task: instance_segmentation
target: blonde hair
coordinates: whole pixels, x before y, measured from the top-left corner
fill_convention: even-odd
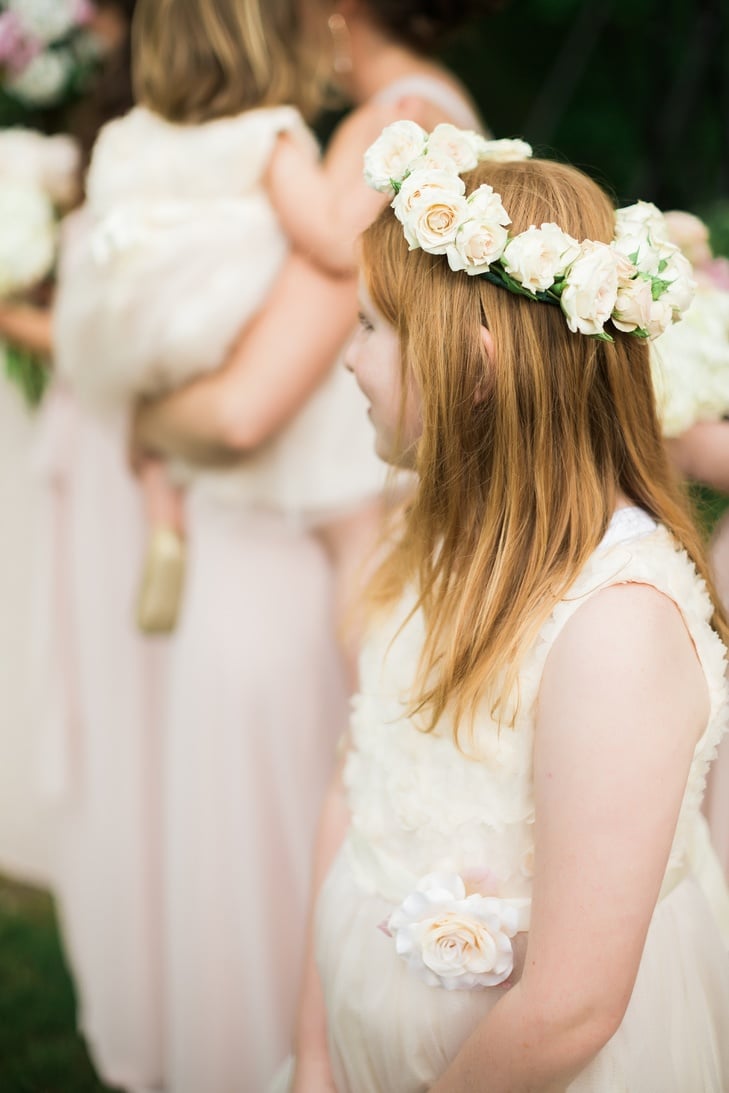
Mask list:
[[[487,693],[495,715],[513,723],[514,708],[508,700],[515,692],[520,663],[555,604],[562,599],[605,533],[619,490],[668,528],[711,588],[702,545],[679,481],[668,462],[657,418],[646,343],[616,331],[613,344],[570,333],[561,309],[515,296],[480,277],[450,271],[445,257],[409,250],[401,226],[387,208],[361,238],[365,282],[376,309],[396,328],[400,340],[404,383],[408,370],[421,397],[423,426],[416,453],[417,488],[397,543],[375,577],[372,590],[375,605],[388,605],[413,583],[426,619],[426,636],[411,710],[425,712],[431,729],[448,706],[456,729]],[[506,164],[485,164],[464,175],[469,191],[486,182],[501,194],[515,233],[552,221],[578,239],[611,240],[614,208],[605,193],[579,170],[554,162],[533,160]],[[481,324],[490,330],[495,345],[494,360],[487,359]],[[717,607],[712,624],[725,640],[728,632],[723,614]]]
[[[304,33],[297,15],[297,0],[138,0],[132,26],[132,67],[136,100],[171,122],[192,124],[235,115],[254,108],[291,104],[297,106],[308,120],[323,106],[328,72],[324,72],[319,59],[326,54],[310,32]]]

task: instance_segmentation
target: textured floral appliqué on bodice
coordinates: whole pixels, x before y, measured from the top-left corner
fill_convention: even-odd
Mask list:
[[[709,722],[695,750],[668,868],[681,868],[690,846],[704,790],[706,772],[726,723],[725,648],[710,626],[712,607],[706,588],[685,552],[678,549],[670,534],[638,508],[617,511],[605,536],[565,598],[554,609],[524,662],[518,681],[518,711],[513,727],[498,724],[490,715],[490,702],[483,702],[475,719],[472,738],[463,732],[463,752],[456,747],[446,715],[431,733],[420,732],[406,715],[408,698],[423,641],[423,617],[417,612],[398,633],[398,626],[411,605],[405,599],[395,620],[372,635],[361,655],[361,690],[355,700],[351,725],[353,746],[346,763],[345,779],[352,816],[347,848],[358,884],[365,890],[398,903],[422,876],[435,871],[458,873],[484,894],[527,898],[531,893],[534,839],[534,806],[532,768],[536,705],[543,670],[550,649],[566,622],[591,595],[613,584],[631,582],[650,584],[677,603],[705,672],[711,704]]]

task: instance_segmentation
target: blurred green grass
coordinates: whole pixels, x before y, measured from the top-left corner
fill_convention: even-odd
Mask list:
[[[690,497],[694,510],[695,518],[707,542],[719,520],[729,508],[729,496],[715,490],[710,487],[695,483],[691,483],[688,488]]]
[[[63,957],[52,899],[46,892],[0,876],[0,1090],[4,1093],[112,1093],[95,1075],[83,1042],[75,1030],[75,1001],[72,983]]]

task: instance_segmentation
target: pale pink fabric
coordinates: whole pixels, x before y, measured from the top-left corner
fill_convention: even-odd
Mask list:
[[[138,489],[126,467],[123,419],[100,421],[83,412],[67,392],[57,386],[47,397],[39,427],[37,464],[44,522],[38,566],[36,649],[42,771],[52,853],[51,873],[65,947],[78,995],[80,1027],[100,1075],[109,1083],[131,1090],[161,1087],[162,1055],[160,868],[161,798],[160,788],[161,694],[164,649],[140,636],[134,625],[133,603],[142,547],[142,524]]]
[[[708,820],[712,842],[729,881],[729,735],[719,746],[718,755],[710,771],[704,808]],[[712,540],[710,552],[710,559],[718,593],[725,607],[729,610],[729,516],[725,516],[718,526]]]
[[[263,1090],[290,1047],[306,920],[311,853],[317,817],[334,758],[336,740],[347,724],[347,694],[344,669],[334,632],[330,566],[318,543],[277,514],[233,507],[194,490],[188,500],[189,563],[183,617],[173,642],[171,691],[165,753],[168,788],[165,868],[167,925],[166,944],[169,1030],[168,1082],[174,1093],[227,1093]]]

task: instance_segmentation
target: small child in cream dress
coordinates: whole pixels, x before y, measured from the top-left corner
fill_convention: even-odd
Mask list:
[[[88,176],[86,204],[81,214],[88,226],[85,245],[76,247],[59,294],[56,319],[59,369],[98,410],[113,410],[136,397],[166,392],[223,363],[243,328],[264,303],[289,249],[262,181],[280,133],[294,131],[317,151],[298,111],[290,106],[267,107],[194,125],[174,124],[142,105],[129,114],[109,124],[98,139]],[[350,376],[336,368],[286,431],[226,477],[239,500],[312,515],[337,509],[376,492],[381,481],[362,414],[362,400]]]

